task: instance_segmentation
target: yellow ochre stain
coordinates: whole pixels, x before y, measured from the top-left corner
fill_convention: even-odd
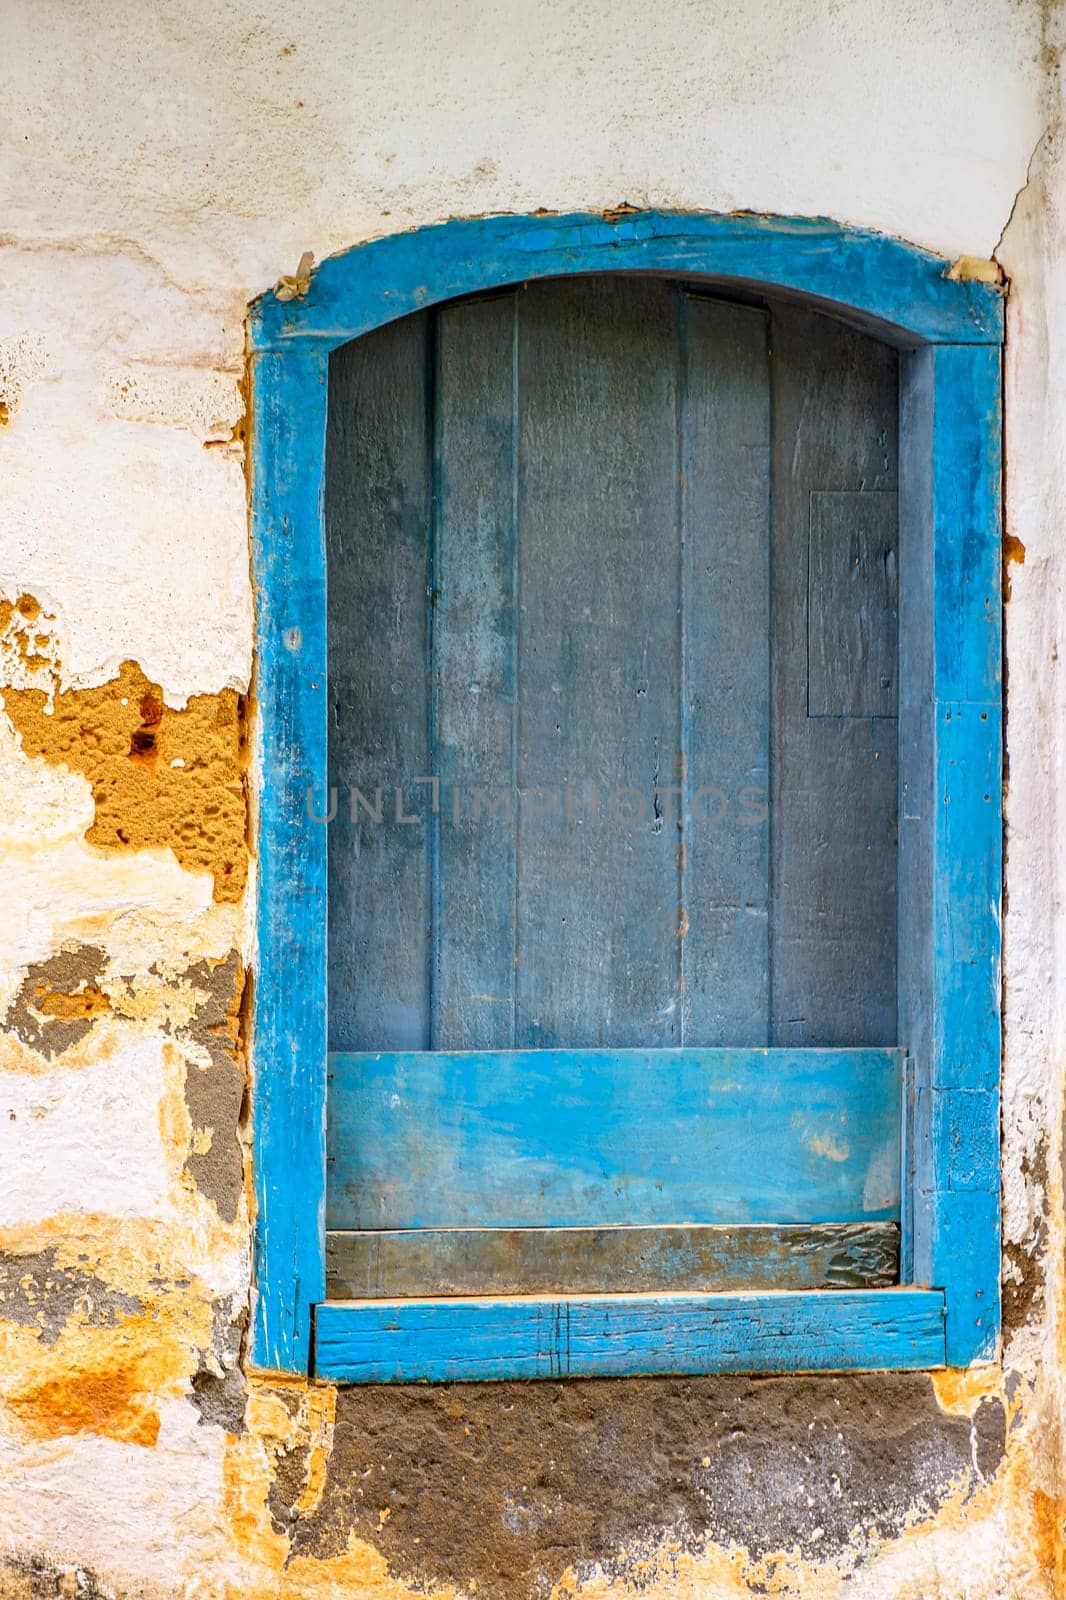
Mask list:
[[[988,1364],[967,1368],[948,1368],[934,1371],[930,1374],[938,1406],[943,1412],[954,1415],[972,1417],[983,1399],[996,1397],[1003,1398],[1003,1375],[1000,1367]]]
[[[1031,1504],[1037,1560],[1041,1572],[1051,1584],[1051,1593],[1057,1597],[1066,1595],[1066,1495],[1050,1495],[1038,1487],[1032,1491]]]
[[[111,1003],[107,995],[97,986],[90,983],[73,994],[54,989],[43,983],[37,986],[33,1002],[36,1009],[46,1016],[64,1020],[90,1019],[111,1012]]]
[[[151,1378],[134,1363],[99,1371],[66,1374],[52,1378],[14,1398],[9,1404],[17,1417],[34,1437],[50,1439],[88,1432],[147,1447],[156,1445],[160,1425],[158,1412],[144,1389],[151,1389]]]
[[[1010,602],[1012,595],[1012,580],[1011,567],[1015,565],[1025,565],[1026,547],[1015,534],[1005,533],[1002,542],[1002,576],[1003,598],[1005,602]]]
[[[115,680],[99,687],[61,690],[51,698],[43,688],[4,689],[3,705],[21,738],[25,753],[84,774],[92,788],[96,814],[85,839],[108,852],[169,847],[183,868],[212,873],[216,901],[239,901],[247,879],[244,715],[241,699],[234,690],[192,697],[183,711],[166,707],[160,687],[150,682],[135,663],[126,661]]]

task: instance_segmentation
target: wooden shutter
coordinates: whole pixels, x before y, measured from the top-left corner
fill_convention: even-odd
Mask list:
[[[328,482],[331,782],[339,802],[330,830],[330,1063],[328,1219],[331,1293],[383,1295],[888,1282],[897,1272],[900,1063],[896,1040],[895,355],[859,334],[811,314],[729,303],[663,280],[583,278],[539,283],[400,320],[331,358]]]

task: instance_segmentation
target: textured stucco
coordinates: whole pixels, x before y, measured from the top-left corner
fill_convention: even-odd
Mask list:
[[[240,698],[230,688],[217,695],[196,695],[178,712],[165,705],[160,687],[149,682],[133,663],[125,662],[111,682],[90,689],[8,688],[2,702],[27,754],[84,774],[92,787],[94,815],[86,840],[105,850],[143,849],[163,845],[171,848],[183,868],[212,874],[216,900],[240,901],[246,881],[246,814],[243,779],[244,725]]]
[[[1028,0],[812,0],[584,4],[311,0],[301,8],[130,0],[7,0],[0,57],[0,870],[0,1595],[273,1600],[336,1596],[641,1596],[696,1600],[767,1593],[836,1600],[1045,1600],[1066,1592],[1066,1475],[1063,1446],[1063,1084],[1066,1068],[1065,826],[1066,706],[1061,674],[1066,509],[1066,197],[1058,70],[1062,13]],[[832,216],[980,262],[994,254],[1011,280],[1007,358],[1008,748],[1004,1075],[1005,1359],[966,1375],[482,1387],[345,1393],[247,1372],[250,1235],[246,1050],[255,968],[244,754],[253,670],[242,385],[246,304],[302,258],[452,215],[620,204]]]

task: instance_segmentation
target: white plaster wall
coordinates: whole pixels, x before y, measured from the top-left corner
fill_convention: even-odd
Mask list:
[[[130,657],[179,705],[190,695],[249,683],[252,610],[240,448],[225,444],[238,417],[245,305],[310,249],[318,257],[373,236],[458,214],[631,205],[821,215],[890,232],[948,255],[999,256],[1014,281],[1007,371],[1009,527],[1027,548],[1008,616],[1010,753],[1005,1131],[1007,1237],[1023,1241],[1049,1210],[1056,1258],[1062,1255],[1059,1113],[1066,1052],[1066,956],[1061,909],[1066,865],[1057,797],[1066,778],[1066,707],[1060,669],[1066,513],[1066,188],[1056,70],[1060,13],[1029,0],[584,0],[313,0],[289,9],[235,0],[4,0],[0,22],[0,390],[11,420],[0,432],[0,595],[34,594],[54,616],[62,675],[76,685],[106,681]],[[9,905],[0,921],[0,991],[13,994],[28,961],[44,959],[90,918],[116,963],[174,963],[237,938],[238,912],[209,906],[204,880],[153,858],[102,860],[82,843],[88,786],[30,763],[0,737],[0,858]],[[217,1540],[223,1492],[218,1438],[172,1397],[147,1479],[136,1447],[82,1437],[25,1450],[0,1427],[9,1484],[0,1544],[63,1546],[112,1576],[219,1595],[199,1565]],[[61,1073],[1,1085],[20,1120],[4,1126],[3,1223],[13,1229],[78,1209],[161,1218],[185,1204],[160,1131],[167,1088],[156,1036],[149,1028],[64,1088]],[[1004,1512],[995,1510],[978,1533],[942,1535],[957,1555],[927,1567],[940,1594],[965,1544],[967,1594],[1004,1595]],[[1046,1429],[1057,1412],[1053,1323],[1020,1334],[1011,1360],[1041,1390]],[[229,1231],[199,1238],[201,1276],[240,1289],[247,1259]],[[906,1594],[920,1568],[903,1550],[867,1580],[869,1595]],[[69,1172],[77,1142],[90,1152],[82,1185]],[[999,248],[1032,160],[1034,177]],[[1041,1150],[1050,1177],[1031,1181]]]
[[[1052,1243],[1049,1250],[1051,1341],[1041,1346],[1041,1334],[1032,1329],[1018,1334],[1010,1355],[1026,1366],[1045,1358],[1053,1368],[1061,1417],[1066,1417],[1063,1309],[1063,1161],[1063,1086],[1066,1079],[1066,925],[1063,918],[1066,854],[1062,798],[1066,776],[1066,689],[1062,659],[1066,626],[1066,170],[1063,127],[1065,107],[1060,65],[1066,34],[1064,8],[1055,5],[1047,15],[1046,41],[1048,70],[1047,132],[1034,155],[1031,184],[1019,199],[998,256],[1011,280],[1005,360],[1005,531],[1024,545],[1024,564],[1009,566],[1011,597],[1006,610],[1007,762],[1004,959],[1003,1177],[1005,1242],[1026,1241],[1050,1221]],[[1041,1150],[1047,1158],[1047,1182],[1031,1180],[1042,1169]]]
[[[312,249],[319,257],[369,237],[458,214],[631,204],[823,215],[892,232],[952,256],[992,254],[1041,130],[1041,7],[1030,0],[744,0],[727,4],[634,0],[323,0],[285,9],[238,0],[4,0],[1,63],[0,379],[8,362],[20,409],[5,439],[5,502],[0,523],[0,581],[31,587],[59,613],[65,673],[79,683],[107,677],[124,655],[136,658],[175,698],[247,679],[250,623],[242,486],[234,457],[202,450],[203,429],[232,420],[217,378],[237,379],[245,304]],[[115,376],[153,373],[139,419],[114,404]]]

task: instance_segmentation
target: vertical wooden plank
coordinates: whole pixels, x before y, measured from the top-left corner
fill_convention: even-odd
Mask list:
[[[936,801],[933,817],[933,911],[932,964],[927,975],[931,1022],[930,1059],[920,1078],[917,1098],[914,1251],[915,1279],[946,1290],[948,1361],[954,1365],[994,1357],[998,1335],[1000,1283],[999,1204],[999,958],[1001,722],[999,705],[933,701]],[[937,624],[943,592],[938,583]],[[940,519],[934,511],[934,535]]]
[[[483,1049],[511,1046],[514,1040],[515,927],[515,821],[512,789],[515,724],[514,294],[443,308],[438,319],[436,405],[436,537],[433,671],[435,767],[440,779],[432,1039],[435,1049]]]
[[[769,486],[770,404],[766,314],[760,310],[690,295],[684,297],[682,549],[685,747],[686,751],[683,895],[687,926],[683,944],[683,1042],[690,1045],[755,1045],[768,1043],[769,963],[769,693],[770,567]]]
[[[999,926],[1001,831],[998,814],[1001,785],[1001,711],[998,703],[948,702],[937,699],[934,705],[938,807],[936,820],[934,886],[934,1022],[935,1080],[940,1088],[994,1091],[998,1085],[1000,987]]]
[[[325,1294],[324,1227],[326,1072],[326,828],[308,817],[307,793],[322,794],[326,771],[325,561],[322,508],[328,358],[311,347],[284,353],[257,355],[253,360],[253,559],[257,593],[259,810],[256,997],[253,1118],[256,1193],[254,1363],[262,1369],[306,1373],[309,1359],[312,1305]]]
[[[427,322],[424,315],[397,322],[331,356],[326,497],[329,572],[330,782],[338,793],[338,813],[330,829],[330,1039],[333,1048],[422,1048],[428,1045],[430,977],[429,786],[415,781],[430,774],[426,659],[430,450],[427,385]]]
[[[518,300],[519,496],[520,503],[518,632],[519,714],[517,773],[520,795],[516,1042],[520,1045],[671,1045],[680,1040],[677,830],[667,824],[665,788],[678,783],[680,687],[676,291],[669,285],[646,281],[581,279],[525,288]]]
[[[917,1117],[918,1097],[932,1072],[934,848],[937,795],[933,734],[933,383],[934,351],[926,346],[900,357],[899,632],[899,796],[898,1037],[909,1053],[901,1223],[901,1282],[914,1281],[918,1257],[924,1255],[923,1273],[928,1270],[928,1215],[915,1202],[923,1156]]]
[[[1002,867],[1001,550],[1000,503],[1000,349],[993,347],[952,346],[936,350],[934,361],[934,717],[937,787],[934,882],[935,1042],[937,1087],[996,1093],[1000,1074],[1000,910]]]
[[[897,723],[894,717],[808,716],[808,572],[812,495],[828,491],[855,494],[896,490],[897,362],[895,351],[822,316],[792,309],[773,316],[774,483],[772,613],[772,787],[771,1040],[781,1045],[890,1044],[896,1036]]]
[[[1000,591],[1001,563],[1000,514],[1001,442],[1000,372],[1002,355],[999,345],[959,345],[940,346],[934,353],[934,554],[936,581],[935,626],[935,691],[937,699],[999,704],[1002,684],[1001,651],[1002,617]]]
[[[926,515],[926,545],[922,555],[933,621],[923,640],[923,704],[911,715],[907,768],[928,760],[933,780],[918,804],[904,791],[908,811],[921,814],[907,859],[922,863],[904,891],[914,894],[914,916],[929,931],[906,958],[906,1003],[918,1042],[913,1214],[913,1279],[945,1290],[947,1360],[952,1366],[995,1357],[1000,1319],[1000,1201],[998,1168],[1000,1039],[1001,760],[1000,445],[1000,353],[997,347],[945,346],[911,359],[903,414],[923,424],[915,450]]]

